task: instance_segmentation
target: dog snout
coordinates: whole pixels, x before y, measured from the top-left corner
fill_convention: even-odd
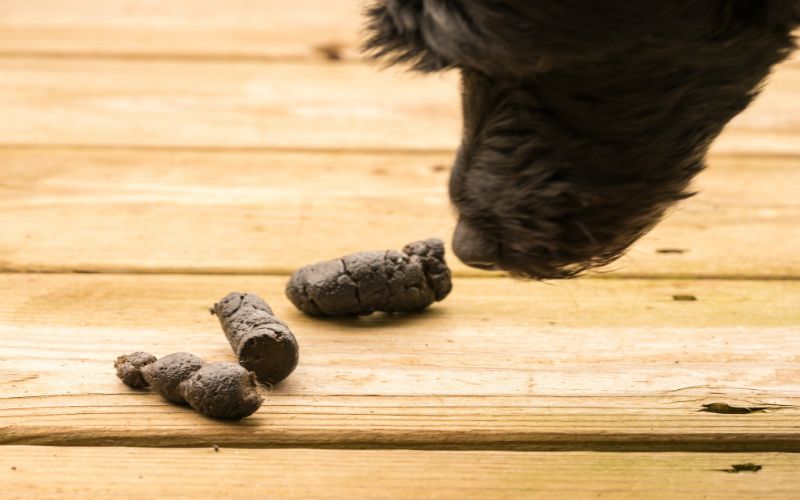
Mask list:
[[[499,247],[497,243],[461,219],[455,228],[453,239],[453,250],[455,254],[461,261],[470,266],[486,270],[492,270],[497,269],[499,256]]]

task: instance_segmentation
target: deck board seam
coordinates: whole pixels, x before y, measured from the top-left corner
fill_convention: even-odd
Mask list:
[[[65,276],[90,274],[94,275],[115,276],[200,276],[215,277],[219,276],[268,277],[289,277],[293,271],[287,270],[267,270],[261,271],[251,270],[177,269],[105,269],[101,268],[73,269],[66,269],[51,266],[47,268],[28,268],[6,267],[0,266],[0,275],[19,275],[23,274],[40,275],[61,275]],[[608,274],[586,274],[579,279],[604,280],[611,281],[615,280],[624,281],[638,280],[643,281],[749,281],[788,282],[800,280],[800,275],[753,275],[741,274],[702,275],[682,274],[625,274],[616,275]],[[458,279],[493,279],[509,277],[503,274],[491,273],[484,275],[455,273],[454,277]],[[554,281],[543,281],[546,283]]]
[[[82,152],[112,153],[117,152],[125,153],[138,152],[194,153],[219,155],[248,153],[255,154],[281,153],[292,154],[325,155],[335,154],[373,156],[456,155],[456,148],[427,148],[405,147],[394,148],[380,147],[360,147],[356,148],[265,146],[213,146],[175,145],[125,144],[76,144],[6,143],[0,142],[0,154],[12,152],[59,152],[63,153]],[[800,160],[800,153],[762,151],[764,152],[710,152],[709,161],[716,159],[742,159],[746,160],[765,159],[773,159]]]
[[[693,440],[655,439],[658,435],[646,436],[643,440],[630,441],[630,436],[621,435],[616,439],[585,441],[582,436],[569,441],[531,440],[509,441],[500,440],[475,443],[410,441],[395,443],[389,441],[351,442],[336,442],[308,440],[289,441],[282,443],[249,443],[242,441],[230,441],[213,437],[161,444],[165,438],[144,439],[140,441],[113,438],[92,437],[86,439],[74,438],[59,440],[44,436],[29,436],[19,439],[0,439],[0,447],[8,446],[95,447],[99,448],[120,447],[169,449],[174,448],[205,448],[215,444],[230,449],[272,450],[288,449],[351,450],[392,451],[400,450],[417,451],[507,451],[530,452],[569,452],[668,453],[680,452],[695,453],[800,453],[800,441],[794,439],[777,441],[773,438],[764,440],[740,440],[726,441],[715,435]]]

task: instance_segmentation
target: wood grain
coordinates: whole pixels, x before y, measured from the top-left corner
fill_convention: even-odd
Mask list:
[[[794,498],[800,483],[797,473],[800,456],[793,454],[759,453],[741,454],[681,453],[555,453],[313,450],[252,450],[221,448],[217,453],[209,447],[197,449],[105,448],[8,446],[0,457],[0,477],[8,499],[36,497],[107,498],[177,497],[182,498],[260,498],[266,491],[273,498],[527,498],[534,496],[563,499],[596,497],[631,498]],[[763,467],[756,473],[725,473],[733,464],[754,463]]]
[[[224,3],[212,0],[171,0],[167,2],[152,0],[33,0],[23,1],[0,0],[0,54],[86,55],[124,57],[223,57],[230,59],[241,57],[274,58],[320,56],[319,46],[339,46],[344,59],[358,58],[356,47],[360,43],[363,20],[360,13],[367,0],[295,0],[288,9],[286,2],[279,0],[228,0]]]
[[[318,58],[322,56],[318,48],[322,46],[340,46],[343,57],[355,58],[362,23],[360,2],[351,0],[300,0],[292,2],[290,7],[282,0],[231,0],[224,2],[209,0],[171,0],[167,2],[152,0],[28,0],[24,2],[0,0],[0,54],[82,55],[124,57],[223,57],[230,59],[246,57],[263,59]]]
[[[151,147],[348,149],[455,149],[460,129],[456,74],[427,78],[394,70],[380,71],[366,65],[296,63],[194,62],[76,59],[0,59],[0,103],[7,119],[0,122],[0,137],[5,144],[52,145],[101,145]]]
[[[301,266],[354,251],[402,247],[405,243],[434,235],[449,240],[455,221],[446,193],[450,154],[387,154],[259,152],[211,152],[114,150],[4,150],[0,151],[0,269],[18,271],[68,271],[214,273],[290,273]],[[611,276],[670,277],[800,277],[800,238],[796,237],[796,223],[800,218],[800,157],[744,157],[716,156],[694,186],[701,194],[679,205],[669,217],[631,250],[627,257],[607,268]],[[451,253],[450,262],[459,275],[488,275],[460,264]]]
[[[4,497],[204,497],[473,498],[620,496],[625,497],[794,497],[798,488],[796,455],[764,452],[800,452],[800,311],[800,240],[795,235],[800,213],[800,65],[796,56],[780,68],[756,104],[731,123],[715,146],[710,170],[697,180],[700,195],[681,205],[669,219],[611,268],[614,279],[545,284],[516,282],[454,265],[458,275],[452,296],[422,315],[321,321],[302,316],[282,297],[286,274],[302,264],[356,250],[395,247],[429,234],[447,238],[454,225],[445,192],[448,164],[461,132],[457,74],[423,78],[357,63],[358,0],[250,1],[0,0],[0,273],[0,372],[0,478]],[[233,358],[207,306],[230,290],[252,290],[264,295],[300,338],[302,364],[288,381],[265,392],[266,404],[256,415],[236,424],[214,421],[117,382],[111,366],[116,355],[142,349],[161,355],[185,349],[213,361]],[[702,412],[704,403],[762,408],[747,415]],[[725,474],[734,463],[763,465],[758,473]],[[144,274],[29,274],[25,271],[133,273]]]
[[[191,446],[213,443],[251,447],[278,446],[567,450],[800,451],[800,393],[797,389],[800,317],[796,309],[800,282],[587,280],[551,286],[500,279],[457,279],[453,296],[422,315],[330,321],[314,320],[294,311],[282,295],[285,278],[241,276],[19,275],[0,275],[0,444]],[[151,393],[128,390],[115,379],[111,362],[119,354],[146,349],[157,355],[189,350],[209,360],[231,359],[229,348],[207,306],[235,288],[261,293],[295,332],[301,345],[301,364],[294,374],[270,393],[263,409],[237,425],[212,421],[182,407],[167,404]],[[703,403],[767,407],[767,411],[743,415],[701,413]],[[674,294],[695,294],[694,302],[674,301]]]
[[[286,63],[263,64],[244,62],[37,58],[0,58],[0,105],[5,115],[0,124],[1,144],[221,148],[272,148],[454,151],[461,131],[457,78],[455,73],[428,77],[416,76],[396,70],[379,71],[371,66],[356,64]],[[717,153],[800,154],[800,99],[796,98],[800,82],[800,67],[786,64],[775,74],[770,85],[754,105],[734,120],[713,147]]]

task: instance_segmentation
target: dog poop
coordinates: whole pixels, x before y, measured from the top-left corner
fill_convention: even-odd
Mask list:
[[[310,315],[325,316],[367,315],[377,311],[389,313],[422,311],[434,302],[443,300],[452,290],[451,273],[444,259],[444,245],[441,240],[434,238],[407,244],[401,252],[392,250],[358,252],[337,259],[316,263],[297,270],[291,277],[286,288],[286,295],[298,309]]]
[[[255,412],[262,405],[262,399],[258,394],[255,375],[236,363],[224,362],[206,364],[192,374],[178,386],[182,395],[189,405],[200,413],[217,418],[238,419],[248,416]]]
[[[152,389],[166,400],[178,404],[182,404],[186,402],[179,388],[180,384],[203,366],[204,362],[200,357],[184,352],[171,354],[141,368],[142,375],[147,383]]]
[[[201,358],[188,353],[174,353],[159,359],[150,354],[139,352],[118,357],[116,363],[118,377],[127,385],[137,388],[149,387],[168,401],[178,404],[187,404],[204,415],[214,418],[225,419],[240,419],[250,415],[259,409],[263,400],[259,394],[254,375],[238,364],[232,363],[215,363],[205,364]]]
[[[275,317],[269,305],[256,294],[232,292],[214,305],[212,312],[216,315],[229,342],[241,365],[255,374],[259,381],[268,384],[276,384],[288,377],[297,366],[299,358],[299,349],[296,339],[286,324]]]

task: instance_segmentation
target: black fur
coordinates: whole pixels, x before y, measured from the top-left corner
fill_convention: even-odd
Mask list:
[[[379,0],[369,7],[367,53],[389,64],[404,63],[424,73],[457,67],[462,73],[464,126],[462,143],[451,175],[450,195],[460,218],[453,247],[462,260],[480,267],[505,269],[515,275],[541,279],[569,277],[612,261],[655,225],[673,203],[691,195],[687,190],[691,179],[703,169],[707,148],[729,120],[748,106],[773,66],[788,56],[795,44],[790,32],[800,25],[800,0],[619,0],[607,2],[581,0]]]

